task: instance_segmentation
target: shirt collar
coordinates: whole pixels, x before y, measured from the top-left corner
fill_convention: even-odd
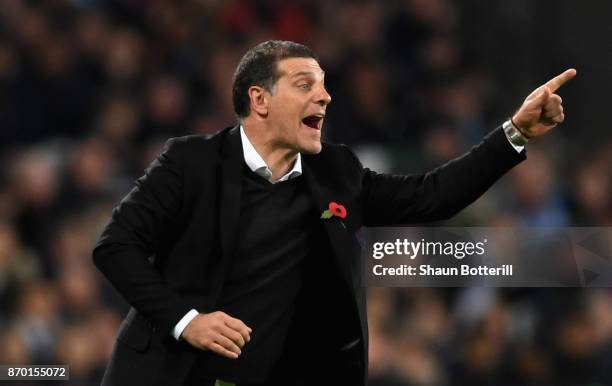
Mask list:
[[[272,181],[272,173],[265,161],[263,159],[256,150],[248,138],[242,125],[240,125],[240,131],[242,142],[243,151],[245,163],[246,163],[250,170],[264,178],[270,182],[273,183],[284,181],[300,176],[302,172],[301,154],[298,153],[292,169],[286,174],[276,181]]]

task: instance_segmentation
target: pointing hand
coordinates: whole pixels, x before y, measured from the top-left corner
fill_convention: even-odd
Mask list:
[[[523,134],[530,138],[539,136],[544,134],[557,125],[563,122],[565,117],[562,104],[562,98],[554,92],[568,81],[576,76],[576,69],[569,69],[561,74],[553,78],[543,85],[534,90],[525,100],[522,105],[512,118],[512,121]]]

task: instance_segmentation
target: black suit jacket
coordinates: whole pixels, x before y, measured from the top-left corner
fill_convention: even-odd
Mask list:
[[[118,291],[132,306],[118,333],[115,350],[104,377],[103,385],[180,385],[187,375],[196,358],[197,350],[182,341],[177,342],[170,334],[176,324],[192,307],[204,313],[213,311],[232,258],[241,199],[241,179],[243,156],[239,127],[225,129],[210,139],[197,135],[169,139],[164,150],[137,181],[134,188],[114,210],[93,251],[93,261]],[[453,215],[475,200],[509,169],[526,158],[511,147],[502,130],[498,127],[468,153],[426,174],[404,175],[379,174],[363,167],[347,146],[326,144],[318,155],[303,155],[303,176],[321,214],[332,200],[345,206],[348,214],[342,221],[336,218],[321,221],[321,228],[327,242],[322,250],[329,250],[329,267],[337,279],[332,281],[337,287],[335,301],[343,303],[338,314],[342,319],[324,341],[314,336],[320,348],[314,352],[297,349],[300,333],[289,336],[287,353],[275,377],[298,376],[297,363],[308,361],[309,370],[303,373],[316,376],[318,365],[334,363],[340,377],[351,376],[351,384],[362,385],[366,384],[368,341],[365,290],[362,284],[359,246],[355,234],[361,226],[388,226],[444,219]],[[308,331],[308,323],[320,324],[320,318],[311,312],[297,313],[295,324]],[[343,336],[341,328],[357,332],[355,342],[334,342],[334,336]],[[352,356],[343,355],[342,350],[352,351]],[[321,347],[327,348],[323,356],[318,354]]]

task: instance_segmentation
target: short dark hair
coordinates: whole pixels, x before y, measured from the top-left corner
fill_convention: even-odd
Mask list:
[[[250,99],[248,93],[248,88],[254,85],[262,87],[270,92],[280,76],[278,72],[278,62],[284,59],[297,57],[298,58],[312,58],[319,61],[319,59],[310,48],[304,45],[290,41],[272,40],[268,40],[253,47],[242,57],[234,73],[232,89],[232,95],[234,110],[236,115],[239,120],[248,116],[250,112]]]

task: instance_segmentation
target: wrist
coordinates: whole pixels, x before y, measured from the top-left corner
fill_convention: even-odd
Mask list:
[[[509,118],[510,124],[526,138],[530,140],[531,136],[527,135],[523,129],[522,129],[517,125],[515,120],[513,116]]]
[[[197,310],[193,309],[183,316],[183,317],[175,326],[172,332],[172,334],[176,340],[180,340],[187,327],[194,318],[199,314]]]
[[[514,145],[519,147],[524,146],[528,143],[529,137],[524,135],[513,123],[512,118],[510,118],[504,122],[502,126],[506,136],[510,142]]]

